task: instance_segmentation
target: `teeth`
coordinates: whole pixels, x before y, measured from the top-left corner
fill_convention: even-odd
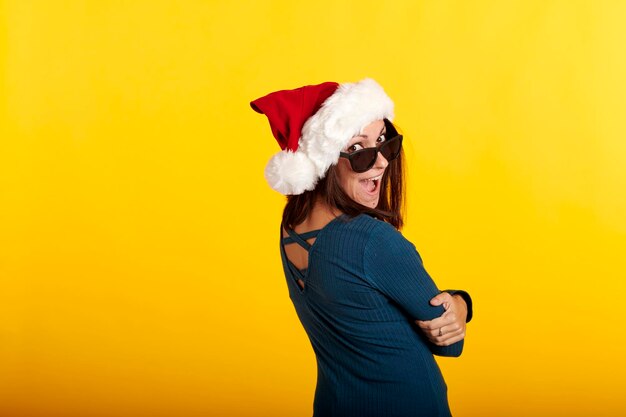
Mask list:
[[[376,177],[369,178],[361,180],[362,181],[378,181],[382,178],[383,174],[380,175]]]

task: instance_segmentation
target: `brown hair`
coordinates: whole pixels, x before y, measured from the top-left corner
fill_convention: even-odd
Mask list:
[[[354,217],[362,213],[366,214],[391,224],[398,230],[403,226],[405,184],[404,161],[404,153],[402,149],[397,158],[390,162],[381,180],[380,198],[376,208],[366,207],[349,198],[340,186],[336,165],[332,165],[328,170],[325,177],[318,181],[314,190],[304,192],[303,194],[287,196],[287,203],[284,209],[282,220],[284,225],[292,229],[306,219],[313,209],[315,202],[319,199],[333,209],[337,209],[350,217]]]

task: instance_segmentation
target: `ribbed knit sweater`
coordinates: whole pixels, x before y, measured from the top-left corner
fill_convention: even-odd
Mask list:
[[[420,257],[414,246],[389,224],[363,214],[351,219],[344,215],[333,220],[322,229],[299,235],[288,229],[290,237],[281,239],[281,256],[291,299],[316,354],[318,374],[313,410],[315,417],[377,417],[450,416],[446,385],[433,355],[459,356],[463,348],[463,340],[447,347],[439,347],[428,341],[413,320],[432,320],[445,312],[442,306],[430,306],[429,301],[440,292],[424,268]],[[309,250],[308,269],[300,270],[287,258],[283,244],[300,244]],[[304,281],[303,290],[297,283],[298,278]],[[316,236],[312,246],[305,241]]]

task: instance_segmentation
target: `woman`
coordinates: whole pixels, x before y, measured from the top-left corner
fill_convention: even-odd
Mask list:
[[[250,103],[254,110],[267,116],[274,135],[283,150],[274,156],[267,165],[265,175],[271,187],[288,197],[281,225],[281,256],[291,298],[316,354],[319,373],[314,403],[314,416],[449,416],[447,388],[433,355],[459,356],[462,350],[465,326],[471,315],[471,300],[465,292],[440,293],[424,268],[415,247],[398,232],[403,223],[404,181],[402,139],[392,124],[393,102],[375,81],[366,79],[356,83],[327,83],[271,93]]]

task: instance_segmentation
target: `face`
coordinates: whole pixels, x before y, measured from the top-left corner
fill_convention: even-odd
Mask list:
[[[340,186],[347,195],[353,200],[367,207],[375,208],[378,204],[380,195],[381,181],[383,174],[389,163],[379,152],[375,163],[370,170],[362,173],[357,173],[352,170],[349,160],[345,158],[339,158],[337,165],[337,172]],[[385,139],[385,125],[383,120],[378,120],[371,123],[364,128],[361,135],[353,137],[348,144],[342,151],[347,153],[351,153],[363,148],[379,146]]]

